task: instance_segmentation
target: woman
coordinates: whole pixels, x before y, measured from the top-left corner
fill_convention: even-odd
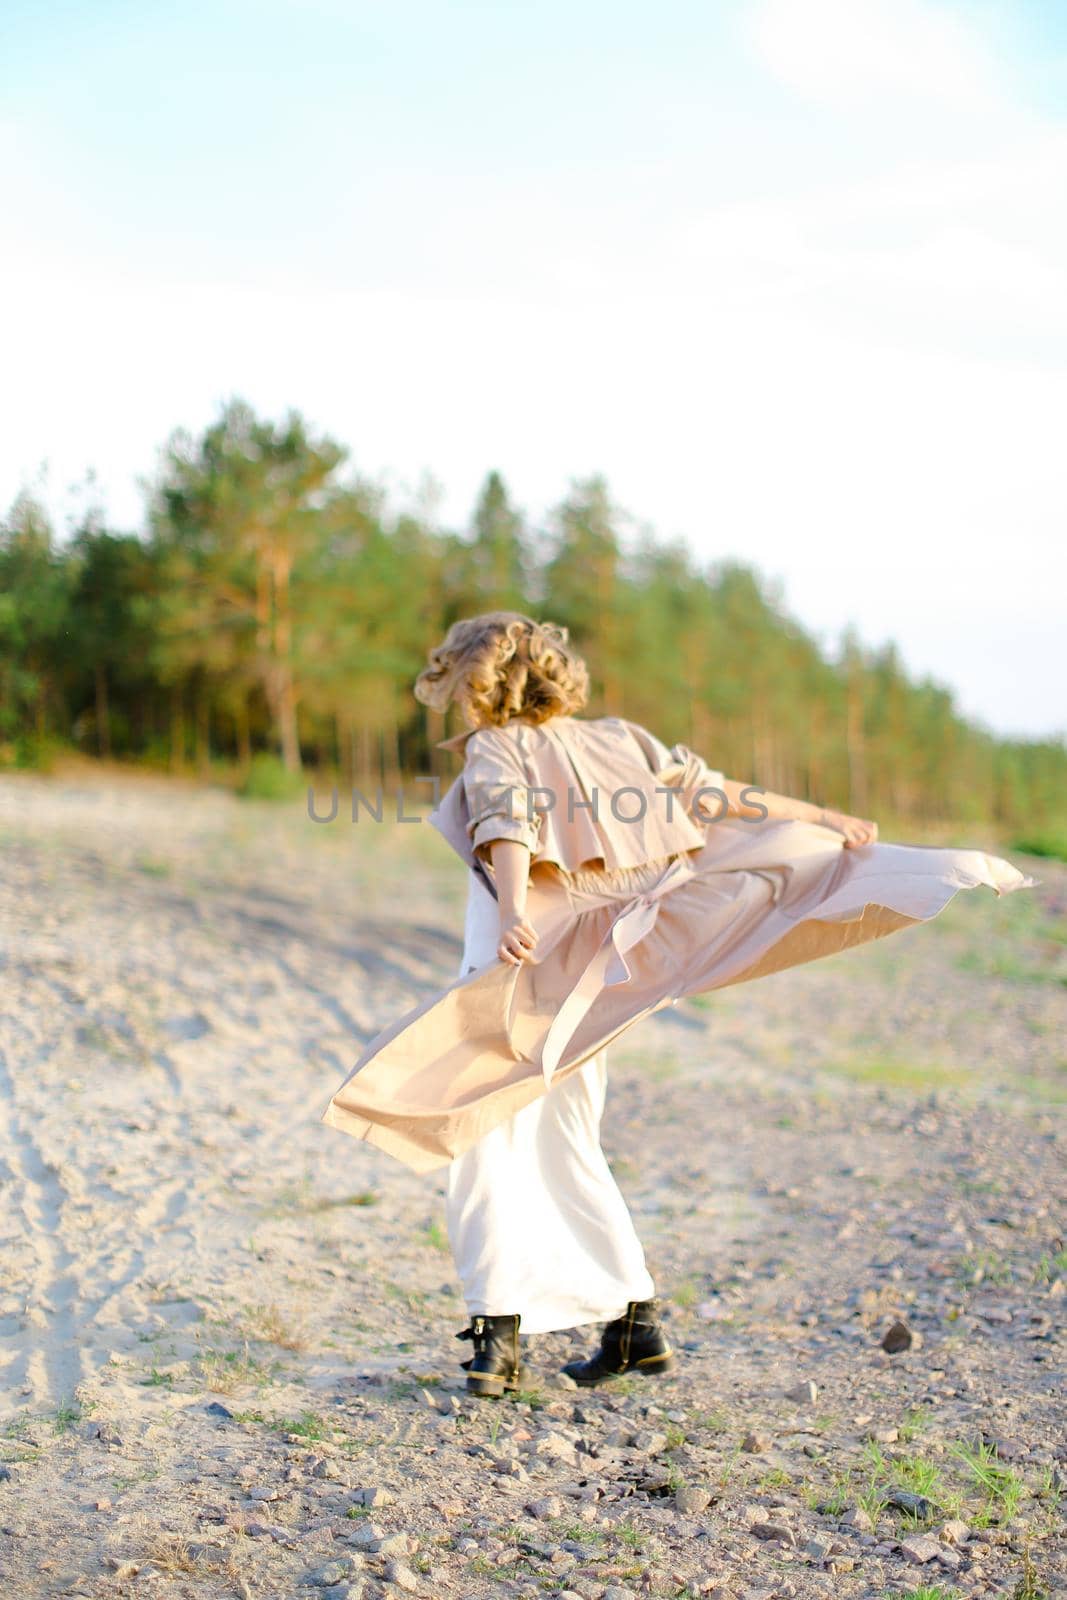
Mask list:
[[[959,889],[985,883],[999,894],[1033,883],[1008,863],[979,851],[878,844],[876,823],[729,780],[681,744],[669,749],[649,731],[622,718],[579,719],[588,691],[588,673],[560,627],[503,611],[456,622],[415,684],[416,697],[440,711],[458,703],[469,730],[443,746],[463,749],[465,768],[431,819],[471,868],[463,967],[457,981],[379,1035],[332,1098],[322,1119],[424,1171],[447,1163],[447,1227],[472,1324],[457,1337],[474,1340],[466,1386],[474,1393],[497,1396],[521,1383],[519,1335],[604,1322],[599,1350],[563,1368],[578,1385],[594,1385],[625,1372],[661,1375],[673,1366],[640,1242],[599,1143],[606,1077],[604,1046],[640,1018],[677,1000],[826,955],[935,916]]]

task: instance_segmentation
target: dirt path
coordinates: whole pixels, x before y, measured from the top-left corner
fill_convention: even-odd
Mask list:
[[[529,1340],[530,1387],[516,1403],[468,1400],[453,1332],[465,1324],[443,1231],[442,1178],[422,1179],[318,1122],[324,1102],[376,1028],[457,970],[464,879],[430,829],[311,824],[302,809],[244,804],[221,791],[122,775],[0,779],[0,1373],[0,1592],[17,1600],[56,1595],[318,1596],[691,1595],[755,1597],[1060,1594],[1067,1583],[1065,1378],[1067,1125],[1067,871],[1030,862],[1040,887],[1009,898],[964,894],[930,927],[662,1014],[614,1051],[605,1144],[637,1218],[683,1360],[678,1378],[575,1395],[557,1377],[561,1360],[595,1342],[588,1331]],[[889,1355],[880,1340],[896,1319],[911,1329],[912,1346]],[[890,1499],[922,1495],[917,1517]],[[416,867],[424,896],[404,895]]]

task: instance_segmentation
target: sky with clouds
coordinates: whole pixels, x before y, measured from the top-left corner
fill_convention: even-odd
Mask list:
[[[741,557],[781,583],[786,605],[830,647],[851,622],[871,645],[896,639],[909,668],[949,683],[965,711],[1001,733],[1065,732],[1067,300],[1067,9],[1039,0],[593,0],[487,0],[192,0],[179,8],[146,0],[9,0],[0,19],[0,505],[36,482],[61,521],[82,503],[87,468],[117,526],[140,524],[143,479],[173,426],[202,427],[234,393],[274,416],[292,406],[351,447],[356,467],[449,526],[464,526],[484,472],[496,466],[531,519],[540,519],[576,476],[601,471],[635,526],[686,539],[700,558]]]

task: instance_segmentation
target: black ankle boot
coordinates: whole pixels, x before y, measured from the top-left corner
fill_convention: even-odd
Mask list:
[[[592,1386],[631,1371],[644,1375],[663,1375],[674,1369],[675,1361],[671,1348],[658,1319],[658,1301],[653,1299],[640,1302],[629,1301],[625,1314],[604,1326],[600,1350],[590,1360],[569,1362],[561,1369],[580,1386]]]
[[[475,1356],[461,1364],[467,1371],[466,1388],[468,1392],[483,1396],[501,1396],[505,1390],[517,1390],[522,1376],[519,1349],[519,1315],[483,1316],[472,1316],[471,1325],[456,1335],[460,1339],[471,1338],[474,1344]]]

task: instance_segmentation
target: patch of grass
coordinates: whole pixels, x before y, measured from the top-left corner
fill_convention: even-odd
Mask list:
[[[277,1417],[273,1418],[272,1425],[276,1431],[291,1434],[314,1441],[324,1441],[332,1438],[333,1430],[325,1419],[310,1411],[305,1411],[297,1419]]]
[[[548,1526],[551,1530],[553,1538],[560,1542],[567,1540],[588,1545],[596,1545],[604,1542],[606,1535],[604,1530],[593,1525],[564,1517],[550,1519]],[[522,1537],[518,1530],[514,1530],[516,1537]]]
[[[160,1475],[160,1469],[155,1467],[146,1467],[139,1472],[123,1476],[114,1477],[110,1480],[113,1491],[120,1494],[133,1487],[149,1482],[155,1481]]]
[[[724,1462],[718,1480],[721,1488],[726,1488],[732,1476],[742,1452],[740,1441],[732,1449]]]
[[[303,1207],[309,1212],[318,1212],[347,1207],[370,1207],[378,1204],[379,1197],[375,1192],[364,1190],[348,1195],[335,1198],[322,1197],[307,1201]]]
[[[804,1499],[811,1509],[824,1511],[830,1515],[841,1515],[849,1504],[850,1498],[851,1474],[847,1471],[835,1473],[828,1491],[814,1485],[804,1489]]]
[[[429,1295],[422,1291],[405,1288],[392,1282],[386,1282],[383,1287],[387,1296],[400,1302],[410,1311],[420,1315],[426,1311],[429,1303]]]
[[[960,1591],[937,1584],[930,1585],[924,1584],[914,1589],[894,1591],[886,1596],[886,1600],[959,1600]]]
[[[83,1419],[83,1410],[77,1402],[62,1402],[51,1418],[54,1432],[60,1435],[68,1432],[73,1425]]]
[[[159,1371],[156,1367],[152,1367],[149,1376],[139,1380],[140,1386],[161,1387],[173,1384],[173,1374]]]
[[[792,1483],[792,1477],[789,1472],[781,1468],[771,1468],[758,1482],[758,1488],[764,1490],[785,1487]]]
[[[1019,1474],[998,1460],[994,1447],[980,1442],[976,1444],[960,1444],[953,1447],[950,1453],[960,1461],[983,1497],[982,1506],[969,1519],[977,1526],[987,1526],[991,1522],[1008,1523],[1016,1514],[1025,1486]]]
[[[647,1077],[657,1083],[665,1083],[675,1079],[681,1074],[681,1068],[677,1058],[672,1055],[658,1055],[647,1062],[644,1069]]]
[[[173,1576],[185,1574],[198,1572],[198,1558],[191,1550],[188,1540],[179,1533],[159,1531],[145,1544],[139,1554],[142,1562],[150,1562],[164,1573]]]
[[[857,1503],[868,1515],[875,1525],[884,1514],[888,1506],[888,1501],[883,1489],[872,1481],[865,1486],[857,1495]]]
[[[1040,1584],[1031,1556],[1028,1544],[1023,1550],[1023,1571],[1012,1593],[1012,1600],[1050,1600],[1049,1592]]]
[[[386,1391],[389,1400],[393,1403],[408,1401],[414,1401],[418,1396],[422,1384],[415,1377],[405,1378],[398,1377],[389,1380]]]
[[[1033,1283],[1052,1283],[1054,1278],[1064,1277],[1067,1273],[1067,1250],[1057,1250],[1053,1256],[1042,1256],[1033,1272]]]
[[[521,1388],[513,1393],[513,1402],[529,1404],[533,1409],[540,1409],[547,1403],[545,1398],[544,1391],[537,1387]]]
[[[692,1426],[696,1429],[700,1429],[715,1435],[721,1434],[729,1428],[729,1417],[725,1410],[720,1408],[709,1412],[695,1413],[692,1419]]]
[[[691,1309],[698,1301],[702,1292],[699,1282],[693,1278],[688,1278],[678,1285],[672,1292],[671,1298],[681,1309]]]
[[[817,1071],[876,1086],[917,1092],[933,1087],[962,1087],[970,1081],[970,1074],[961,1066],[952,1063],[927,1061],[882,1054],[847,1057],[819,1062]]]
[[[1004,1286],[1013,1283],[1014,1275],[1011,1263],[996,1251],[986,1249],[961,1254],[956,1261],[953,1276],[958,1283],[965,1286],[975,1286],[984,1282],[994,1286]]]
[[[1067,862],[1067,828],[1053,828],[1035,830],[1017,837],[1010,841],[1008,849],[1023,854]]]
[[[160,878],[166,878],[170,876],[173,869],[169,862],[149,857],[138,857],[134,863],[137,870],[149,876]]]
[[[450,1250],[447,1234],[435,1218],[429,1222],[422,1230],[420,1236],[421,1241],[438,1252],[446,1253]]]
[[[287,1321],[274,1303],[265,1306],[259,1305],[252,1307],[244,1313],[243,1321],[250,1337],[260,1341],[270,1343],[287,1350],[298,1351],[306,1349],[308,1342],[306,1330]]]
[[[1067,983],[1067,977],[1049,967],[1039,966],[1009,950],[988,952],[968,951],[958,958],[957,965],[961,970],[973,972],[985,977],[994,977],[1013,982],[1030,983]]]
[[[1034,1490],[1035,1496],[1045,1502],[1049,1509],[1054,1512],[1059,1509],[1062,1499],[1062,1492],[1058,1486],[1054,1469],[1049,1464],[1042,1467],[1039,1480]]]
[[[932,1414],[928,1407],[917,1406],[909,1409],[902,1420],[898,1424],[898,1434],[901,1442],[910,1442],[929,1426],[932,1419]]]
[[[247,770],[236,791],[243,798],[273,801],[292,801],[298,796],[303,797],[308,786],[304,773],[289,771],[279,757],[265,752],[259,752],[253,756]]]
[[[201,1378],[207,1388],[213,1392],[228,1394],[249,1383],[265,1384],[270,1381],[273,1370],[253,1356],[246,1341],[242,1348],[228,1350],[206,1349],[199,1354],[198,1363]]]

